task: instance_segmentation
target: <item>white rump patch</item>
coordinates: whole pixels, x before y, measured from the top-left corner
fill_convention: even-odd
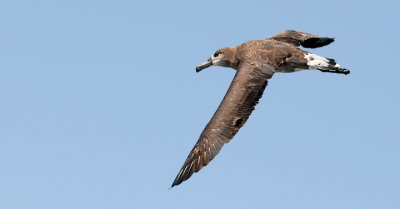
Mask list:
[[[329,66],[329,60],[325,58],[314,54],[309,53],[304,55],[307,60],[307,65],[308,65],[310,69],[316,69],[325,68]]]

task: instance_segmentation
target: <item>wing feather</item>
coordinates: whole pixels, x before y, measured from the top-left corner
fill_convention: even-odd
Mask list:
[[[292,30],[286,30],[268,38],[269,39],[273,39],[279,41],[288,43],[296,46],[300,46],[300,45],[306,48],[315,48],[324,46],[329,44],[333,42],[334,40],[333,38],[323,37],[322,37],[308,33],[301,32]]]
[[[214,115],[201,134],[196,144],[191,151],[174,181],[171,187],[178,185],[189,178],[190,178],[193,173],[197,172],[203,167],[207,165],[218,153],[224,144],[230,141],[247,120],[253,110],[261,97],[269,79],[275,71],[275,67],[268,65],[259,66],[257,62],[252,62],[248,61],[241,64],[230,86],[228,91]]]

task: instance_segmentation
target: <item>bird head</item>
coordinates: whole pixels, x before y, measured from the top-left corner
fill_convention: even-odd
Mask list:
[[[208,60],[201,64],[196,67],[196,72],[199,72],[204,69],[213,65],[225,67],[233,67],[235,54],[234,55],[234,50],[231,48],[221,48],[223,49],[219,49],[213,53],[213,54]]]

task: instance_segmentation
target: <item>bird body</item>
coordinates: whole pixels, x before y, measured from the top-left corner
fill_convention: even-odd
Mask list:
[[[225,96],[214,115],[201,134],[196,144],[191,151],[185,162],[174,181],[172,187],[178,185],[189,178],[193,173],[197,172],[203,167],[207,165],[218,153],[224,144],[230,141],[247,120],[261,97],[268,82],[275,72],[294,72],[306,69],[316,69],[325,72],[347,74],[351,72],[342,68],[332,59],[322,57],[298,48],[300,45],[307,48],[314,48],[324,46],[334,41],[333,39],[296,31],[287,30],[266,39],[255,40],[249,41],[237,46],[224,48],[217,50],[208,60],[197,67],[196,70],[198,72],[213,65],[234,68],[237,72]]]

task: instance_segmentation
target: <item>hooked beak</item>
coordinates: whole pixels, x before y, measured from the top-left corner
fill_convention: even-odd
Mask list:
[[[199,72],[204,69],[213,65],[211,58],[210,57],[207,61],[201,64],[196,67],[196,72]]]

